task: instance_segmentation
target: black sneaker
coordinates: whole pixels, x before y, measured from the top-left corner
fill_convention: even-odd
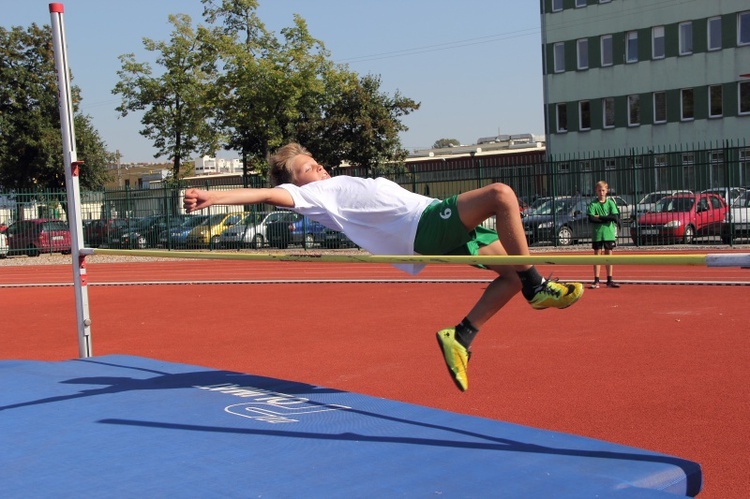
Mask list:
[[[606,285],[609,288],[620,288],[620,285],[616,283],[613,281],[608,281]]]

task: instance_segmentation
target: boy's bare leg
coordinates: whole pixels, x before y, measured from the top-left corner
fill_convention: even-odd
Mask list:
[[[499,275],[486,289],[478,301],[459,325],[438,331],[437,340],[447,367],[456,386],[463,391],[468,389],[467,367],[471,355],[470,344],[482,325],[498,312],[514,296],[521,290],[533,308],[540,309],[552,307],[564,308],[574,303],[583,292],[581,283],[563,284],[545,281],[532,265],[505,265],[488,267]],[[492,216],[496,216],[498,240],[479,249],[479,255],[530,255],[522,224],[515,192],[507,185],[496,183],[488,186],[461,194],[457,198],[457,208],[463,225],[470,231]]]
[[[487,186],[460,194],[457,198],[457,206],[460,217],[467,230],[472,230],[489,218],[494,215],[496,219],[497,233],[503,249],[510,255],[528,255],[529,251],[520,215],[516,194],[509,186],[499,183],[495,183]],[[528,270],[531,265],[513,266],[516,271]]]
[[[598,263],[593,266],[594,272],[594,281],[592,285],[594,288],[598,287],[599,282],[600,278],[600,273],[601,267]],[[595,249],[594,251],[594,255],[601,255],[602,251],[601,249]]]
[[[479,329],[493,316],[514,296],[521,290],[521,282],[515,269],[511,266],[490,266],[489,269],[497,273],[498,277],[490,283],[478,301],[466,317],[475,328]],[[480,248],[479,255],[505,255],[507,254],[498,240],[496,242],[484,247]]]

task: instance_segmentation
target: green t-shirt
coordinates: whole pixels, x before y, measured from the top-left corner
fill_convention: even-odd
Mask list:
[[[603,223],[592,223],[593,234],[592,237],[594,242],[601,241],[616,241],[617,237],[617,225],[613,222],[607,222]],[[603,203],[595,199],[588,205],[587,212],[588,215],[603,216],[619,214],[616,204],[611,198],[607,198]]]

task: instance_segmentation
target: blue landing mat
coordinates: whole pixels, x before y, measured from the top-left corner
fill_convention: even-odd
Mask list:
[[[593,497],[636,497],[659,498],[698,494],[702,480],[700,465],[683,459],[611,443],[298,383],[130,356],[105,356],[60,362],[0,361],[0,493],[4,498],[51,497],[347,497]]]

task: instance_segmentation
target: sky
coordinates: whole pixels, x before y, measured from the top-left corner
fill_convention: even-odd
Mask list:
[[[401,119],[409,130],[400,134],[402,145],[409,150],[429,148],[438,138],[457,139],[463,144],[474,144],[480,137],[522,133],[543,134],[543,105],[539,2],[524,0],[277,0],[260,0],[258,14],[268,29],[279,35],[280,30],[293,24],[294,13],[306,19],[311,35],[324,43],[334,62],[345,64],[360,75],[380,75],[382,91],[392,95],[397,92],[422,104],[420,109]],[[122,163],[167,161],[153,156],[157,152],[150,141],[139,134],[141,126],[139,113],[121,117],[115,109],[121,102],[112,92],[121,66],[118,56],[132,52],[138,62],[152,61],[152,54],[144,49],[143,39],[168,40],[172,27],[168,21],[169,14],[189,14],[194,24],[203,23],[201,0],[70,0],[62,1],[69,68],[82,95],[81,111],[90,117],[109,151],[120,151]],[[12,26],[50,25],[49,0],[0,0],[0,25],[9,30]],[[218,157],[231,158],[237,156],[230,151],[217,152]]]

